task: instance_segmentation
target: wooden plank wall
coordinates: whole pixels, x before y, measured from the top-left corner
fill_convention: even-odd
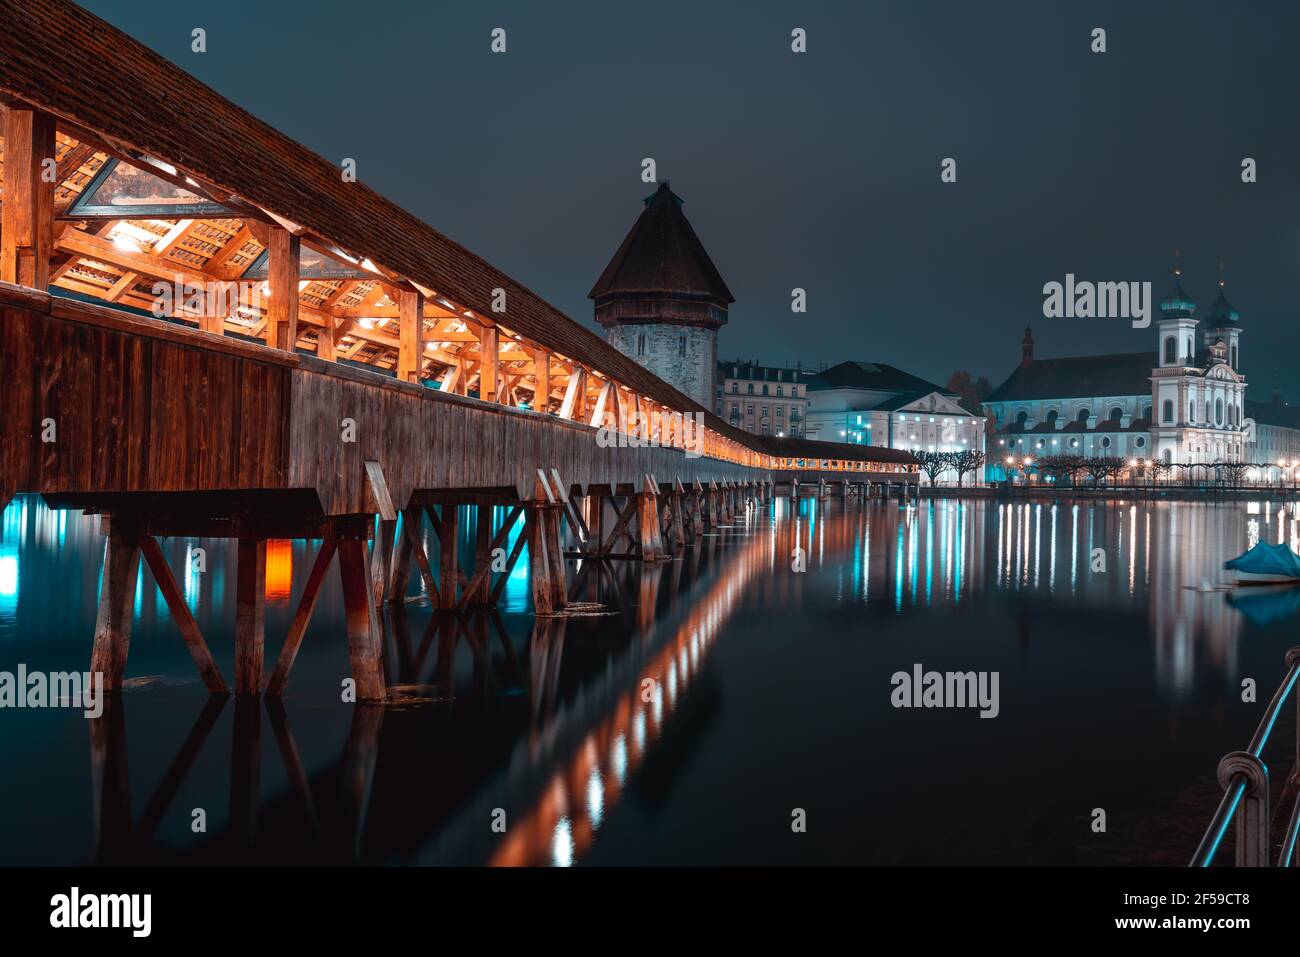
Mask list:
[[[0,294],[0,492],[80,493],[316,489],[325,515],[374,511],[367,490],[365,460],[380,461],[394,502],[404,508],[415,490],[515,488],[521,497],[532,497],[537,467],[555,468],[570,485],[639,484],[648,472],[664,484],[679,476],[683,483],[766,479],[767,472],[662,448],[600,448],[595,428],[544,415],[447,394],[366,371],[245,343],[173,324],[3,285]],[[41,442],[42,420],[54,419],[58,441]],[[356,442],[344,442],[345,419],[353,419]]]
[[[24,309],[5,309],[0,327],[0,398],[9,411],[0,427],[0,484],[42,493],[254,489],[285,487],[289,369],[222,350],[199,348],[108,327],[62,320]],[[46,419],[53,421],[56,441],[43,442]]]

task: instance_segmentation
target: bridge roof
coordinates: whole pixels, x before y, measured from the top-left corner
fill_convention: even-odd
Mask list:
[[[0,3],[0,95],[21,100],[56,117],[63,131],[81,131],[132,161],[154,159],[225,194],[233,202],[270,211],[358,258],[367,258],[393,274],[424,286],[483,316],[492,316],[493,289],[506,289],[508,310],[501,318],[516,332],[677,411],[701,414],[710,430],[752,448],[767,452],[765,438],[740,431],[658,378],[500,270],[362,183],[345,182],[338,167],[231,102],[165,58],[109,24],[66,0],[25,0],[20,3]],[[877,461],[860,447],[821,442],[835,450],[776,453]]]

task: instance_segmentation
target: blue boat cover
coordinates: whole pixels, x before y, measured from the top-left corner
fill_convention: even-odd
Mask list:
[[[1223,563],[1225,569],[1259,574],[1282,575],[1300,578],[1300,558],[1285,544],[1272,545],[1260,542],[1241,556]]]

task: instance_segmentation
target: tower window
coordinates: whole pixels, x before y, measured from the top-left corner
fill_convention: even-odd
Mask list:
[[[1173,365],[1176,361],[1176,342],[1174,337],[1167,337],[1164,342],[1164,365]]]
[[[1162,419],[1164,423],[1173,423],[1173,401],[1167,399],[1163,402],[1162,411]]]
[[[644,355],[646,351],[646,337],[643,333],[637,336],[637,355]]]
[[[685,357],[687,353],[687,338],[684,334],[679,337],[679,356]]]

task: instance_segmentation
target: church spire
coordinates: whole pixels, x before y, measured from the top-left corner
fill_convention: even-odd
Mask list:
[[[1181,265],[1181,253],[1175,249],[1175,260],[1173,268],[1173,287],[1170,293],[1160,304],[1161,312],[1164,318],[1191,318],[1196,308],[1196,303],[1183,289],[1181,285],[1182,270]]]
[[[1205,315],[1205,320],[1208,327],[1217,329],[1230,328],[1236,325],[1240,317],[1238,312],[1234,309],[1226,298],[1225,291],[1224,267],[1222,262],[1219,262],[1219,291],[1218,296]]]

